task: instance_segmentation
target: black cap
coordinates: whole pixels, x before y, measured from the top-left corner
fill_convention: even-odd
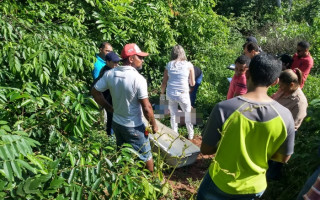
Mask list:
[[[112,51],[108,53],[105,58],[106,61],[119,62],[121,60],[117,54],[114,52]]]
[[[253,36],[249,36],[246,40],[246,42],[252,42],[257,44],[257,39]]]

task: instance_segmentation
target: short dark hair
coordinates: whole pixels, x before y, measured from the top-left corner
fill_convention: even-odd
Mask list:
[[[280,54],[280,59],[282,63],[284,63],[288,70],[289,68],[290,70],[293,60],[293,58],[288,54],[282,54],[281,56]]]
[[[246,46],[249,53],[250,52],[253,50],[257,52],[259,52],[259,47],[257,43],[252,42],[248,42],[244,44],[243,48],[244,50]]]
[[[102,48],[103,48],[107,45],[108,46],[113,46],[111,44],[107,42],[104,42],[99,45],[99,49]]]
[[[238,57],[235,61],[235,63],[243,64],[247,64],[245,65],[249,66],[250,60],[250,58],[244,55],[242,55]]]
[[[249,67],[250,76],[252,79],[252,81],[255,86],[270,86],[279,76],[282,70],[282,66],[280,61],[273,56],[269,54],[258,54],[252,58]]]
[[[306,41],[301,41],[296,45],[302,47],[304,49],[309,49],[310,48],[310,44]]]
[[[287,64],[287,63],[291,64],[293,61],[292,57],[288,54],[282,54],[281,56],[280,54],[280,59],[282,62]]]
[[[254,36],[250,36],[246,38],[246,42],[249,42],[258,43],[256,38]]]

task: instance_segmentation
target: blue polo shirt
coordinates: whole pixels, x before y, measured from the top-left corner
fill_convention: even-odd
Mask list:
[[[102,68],[106,65],[106,61],[103,59],[97,54],[96,53],[96,57],[97,59],[94,65],[94,68],[92,72],[93,78],[94,80],[98,78],[99,75]]]

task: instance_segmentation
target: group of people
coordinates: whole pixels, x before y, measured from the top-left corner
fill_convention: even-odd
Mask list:
[[[243,54],[235,60],[235,73],[231,81],[226,101],[218,103],[212,111],[203,134],[201,149],[202,154],[216,154],[199,188],[197,199],[254,199],[260,197],[264,192],[267,186],[267,179],[277,179],[283,163],[288,161],[294,149],[294,139],[298,129],[306,115],[307,105],[307,99],[301,90],[313,65],[313,61],[309,51],[310,44],[304,41],[298,43],[297,52],[293,57],[291,64],[282,63],[276,58],[262,51],[254,37],[249,37],[243,47]],[[269,98],[267,94],[268,88],[279,83],[279,90]],[[310,192],[304,198],[311,199]]]
[[[200,200],[211,199],[253,199],[262,195],[267,186],[266,174],[271,160],[277,163],[286,163],[293,152],[295,134],[306,114],[307,102],[301,90],[313,64],[309,51],[309,45],[306,41],[298,43],[297,50],[290,68],[282,71],[282,64],[278,59],[262,51],[253,37],[244,45],[244,54],[237,58],[235,62],[235,74],[231,82],[226,101],[216,104],[211,113],[202,135],[201,153],[206,155],[215,154],[207,173],[202,181],[196,198]],[[107,111],[109,125],[107,129],[108,134],[114,132],[118,148],[124,143],[129,143],[139,154],[139,158],[146,163],[146,168],[153,172],[153,163],[148,132],[142,120],[142,113],[148,121],[154,133],[158,131],[152,108],[148,98],[147,81],[139,72],[148,53],[142,52],[138,46],[133,43],[125,45],[121,53],[121,59],[113,52],[110,43],[103,43],[100,47],[93,73],[94,83],[91,92],[97,103]],[[201,82],[203,74],[188,61],[183,46],[177,45],[172,49],[170,62],[166,65],[162,82],[160,98],[168,101],[170,113],[170,121],[172,129],[178,133],[177,116],[179,106],[185,114],[188,138],[192,139],[194,135],[190,112],[194,104],[195,96],[191,93],[196,91]],[[269,87],[279,83],[279,90],[270,97],[267,93]],[[120,59],[123,65],[117,66]],[[198,77],[194,76],[197,70]]]
[[[114,52],[110,43],[103,42],[99,48],[99,54],[96,55],[97,59],[93,71],[93,83],[91,93],[98,104],[105,110],[107,117],[107,126],[106,130],[108,135],[115,134],[117,146],[121,146],[124,143],[129,143],[140,155],[140,159],[145,161],[147,170],[153,171],[153,163],[149,138],[148,137],[148,131],[143,122],[141,110],[148,121],[154,133],[158,131],[151,105],[148,98],[147,85],[146,79],[138,72],[142,67],[144,60],[148,53],[142,52],[138,46],[133,43],[125,45],[121,53],[121,58]],[[161,88],[161,99],[168,101],[171,118],[171,126],[174,131],[178,132],[178,125],[177,121],[178,115],[178,104],[183,111],[188,132],[188,138],[193,140],[194,132],[191,117],[191,109],[195,106],[196,94],[202,80],[203,75],[201,69],[192,65],[187,59],[183,47],[179,45],[173,47],[171,54],[171,60],[167,65],[165,70]],[[124,64],[121,66],[117,66],[120,61]]]

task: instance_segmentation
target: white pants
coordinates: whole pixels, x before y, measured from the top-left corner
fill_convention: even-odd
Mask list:
[[[174,131],[178,133],[178,123],[180,122],[180,118],[181,114],[179,114],[178,109],[178,104],[179,104],[183,112],[182,115],[183,116],[185,117],[185,121],[186,127],[188,131],[188,138],[191,139],[193,138],[194,134],[193,126],[191,122],[191,105],[189,93],[183,93],[179,96],[170,96],[172,97],[167,96],[167,98],[169,102],[170,118],[171,127]]]

